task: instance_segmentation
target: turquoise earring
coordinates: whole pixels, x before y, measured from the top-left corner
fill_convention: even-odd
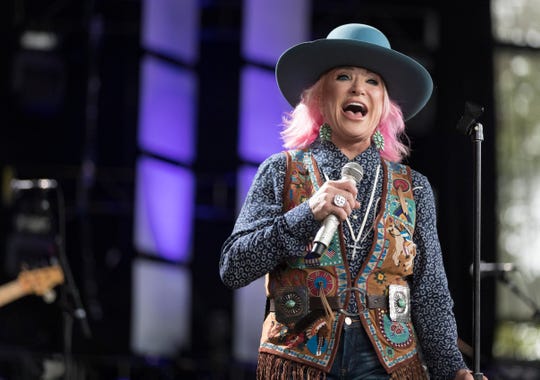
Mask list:
[[[323,141],[331,141],[332,130],[331,129],[330,125],[326,123],[323,123],[320,128],[319,132],[319,136],[322,142]]]
[[[380,151],[384,150],[384,137],[378,128],[373,135],[372,138],[374,144],[378,151]]]

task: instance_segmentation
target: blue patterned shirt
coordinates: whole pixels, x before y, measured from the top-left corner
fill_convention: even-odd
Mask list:
[[[283,196],[286,168],[286,157],[282,152],[271,156],[260,165],[236,222],[232,234],[224,243],[220,261],[220,274],[223,281],[228,287],[235,289],[245,286],[269,272],[288,257],[304,255],[306,244],[311,243],[321,223],[315,220],[307,201],[283,214]],[[414,241],[417,246],[417,253],[414,263],[414,274],[410,280],[412,321],[416,331],[423,357],[427,365],[432,379],[453,379],[458,369],[467,368],[457,347],[457,332],[453,308],[453,301],[449,292],[436,225],[436,210],[432,189],[426,177],[413,170],[412,174],[413,190],[417,211]],[[364,177],[357,185],[360,208],[353,211],[349,218],[352,229],[346,222],[342,224],[352,279],[357,275],[372,246],[374,220],[378,211],[382,190],[382,171],[375,183],[376,172],[382,158],[373,146],[353,159],[364,168]],[[312,153],[317,162],[322,178],[339,179],[341,169],[349,160],[333,143],[316,140],[311,147]],[[367,218],[364,229],[359,238],[356,258],[352,260],[352,246],[365,217],[367,212]],[[349,311],[356,311],[355,297],[351,297],[351,303],[348,307]],[[374,197],[368,210],[373,189]]]

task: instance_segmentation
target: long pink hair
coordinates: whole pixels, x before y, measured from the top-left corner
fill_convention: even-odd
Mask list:
[[[301,149],[310,145],[318,136],[320,127],[323,123],[323,117],[320,111],[319,104],[319,95],[322,90],[322,80],[320,79],[312,86],[303,92],[299,104],[290,112],[285,114],[282,121],[284,128],[280,135],[284,142],[283,146],[288,149],[292,149],[297,148]],[[408,139],[405,133],[405,125],[400,107],[389,98],[387,91],[385,87],[384,93],[383,106],[381,118],[378,128],[384,138],[384,149],[379,152],[384,159],[394,162],[400,162],[409,155],[410,150],[408,146],[402,142],[402,138]]]

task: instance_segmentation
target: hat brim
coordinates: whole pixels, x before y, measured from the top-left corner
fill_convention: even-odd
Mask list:
[[[368,43],[346,39],[321,39],[299,44],[289,49],[280,57],[276,66],[276,78],[280,91],[288,102],[294,107],[300,100],[302,92],[311,86],[326,72],[331,69],[342,66],[348,66],[363,67],[380,75],[383,79],[390,97],[394,101],[400,106],[405,120],[410,119],[422,109],[430,98],[433,88],[433,83],[430,75],[426,69],[415,60],[395,50]]]

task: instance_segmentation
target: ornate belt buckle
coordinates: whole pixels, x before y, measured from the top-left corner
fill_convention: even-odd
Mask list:
[[[309,313],[309,300],[308,289],[305,287],[298,286],[294,287],[284,287],[277,290],[274,296],[275,312],[276,320],[279,322],[287,325],[291,323],[296,323]]]
[[[393,284],[389,286],[389,308],[390,320],[398,322],[408,322],[410,319],[410,291],[408,286],[405,286]]]

